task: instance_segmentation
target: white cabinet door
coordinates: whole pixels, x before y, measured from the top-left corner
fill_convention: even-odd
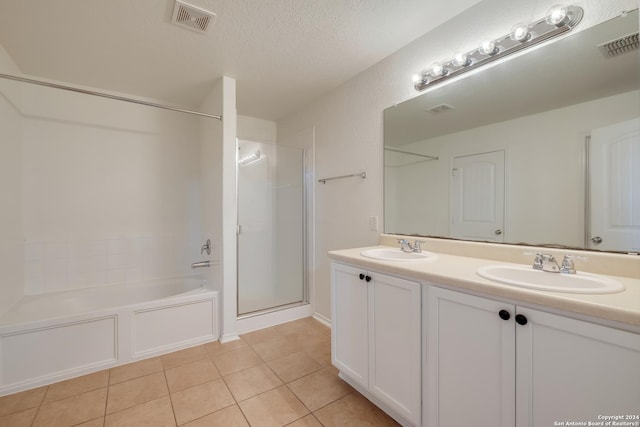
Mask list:
[[[375,273],[370,273],[372,280],[369,289],[369,310],[370,316],[369,331],[370,353],[369,388],[372,394],[414,425],[419,427],[421,417],[421,287],[419,283]]]
[[[427,387],[427,396],[423,419],[428,420],[428,427],[488,426],[495,427],[513,427],[515,418],[515,339],[514,306],[487,299],[429,286],[426,311],[427,345],[425,383]],[[502,309],[502,314],[506,319],[499,317]]]
[[[332,264],[332,364],[354,381],[366,388],[368,387],[368,375],[369,371],[368,356],[368,282],[360,278],[360,274],[365,275],[365,270],[334,263]]]
[[[603,421],[597,416],[614,415],[640,415],[640,335],[612,328],[525,308],[518,307],[518,313],[528,319],[525,325],[516,324],[517,348],[517,427],[553,426],[555,422],[580,421],[585,423]]]

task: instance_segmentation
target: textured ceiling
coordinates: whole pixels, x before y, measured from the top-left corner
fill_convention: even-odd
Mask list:
[[[186,0],[191,4],[215,12],[217,16],[215,23],[206,34],[199,34],[170,23],[175,0],[0,0],[0,42],[24,74],[156,99],[183,106],[196,107],[213,82],[224,74],[237,80],[237,107],[240,114],[274,120],[284,116],[341,84],[480,0]]]

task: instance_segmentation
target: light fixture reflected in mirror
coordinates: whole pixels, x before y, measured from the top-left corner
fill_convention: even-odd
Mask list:
[[[494,40],[485,40],[478,48],[468,52],[457,53],[452,60],[442,63],[435,63],[428,68],[413,76],[414,88],[419,92],[438,83],[507,56],[511,54],[533,46],[570,31],[580,22],[583,16],[583,8],[576,6],[563,6],[559,5],[551,8],[545,17],[530,24],[522,23],[516,24],[507,35]]]
[[[522,42],[525,42],[531,39],[532,36],[527,23],[519,23],[513,26],[511,30],[510,35],[511,40]]]
[[[238,161],[239,166],[245,166],[249,165],[258,161],[262,158],[260,150],[256,150],[256,151],[241,158]]]

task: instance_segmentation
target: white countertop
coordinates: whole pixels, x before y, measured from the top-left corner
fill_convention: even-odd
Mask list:
[[[437,253],[437,259],[416,262],[386,261],[367,258],[359,254],[364,250],[375,248],[391,248],[388,246],[375,246],[369,247],[330,251],[329,255],[333,260],[356,265],[382,272],[413,279],[447,285],[456,288],[513,300],[518,302],[538,305],[622,323],[640,328],[640,279],[616,276],[610,276],[622,282],[626,287],[625,291],[609,294],[589,295],[542,291],[502,284],[485,279],[476,274],[477,268],[488,265],[503,264],[511,264],[507,262]]]

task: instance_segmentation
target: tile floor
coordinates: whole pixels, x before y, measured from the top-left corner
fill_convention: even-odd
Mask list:
[[[395,422],[336,376],[338,371],[330,365],[330,330],[311,317],[242,335],[240,340],[222,344],[216,342],[203,345],[0,398],[0,427],[45,426],[49,427],[66,426],[100,427],[127,426],[137,427],[188,426],[254,427],[373,426],[398,426]]]

